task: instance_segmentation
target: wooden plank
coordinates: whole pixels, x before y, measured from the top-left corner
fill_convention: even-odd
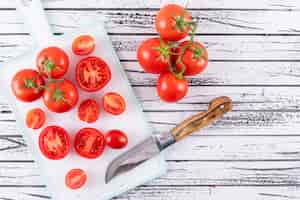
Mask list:
[[[300,95],[300,87],[248,87],[220,86],[200,86],[198,87],[190,87],[187,96],[176,104],[172,104],[161,101],[156,92],[156,87],[135,87],[134,90],[143,107],[146,112],[168,112],[191,111],[202,111],[207,109],[209,102],[214,98],[218,96],[230,96],[233,101],[233,111],[265,111],[263,110],[271,111],[299,111]],[[9,105],[4,96],[0,100],[0,120],[14,120],[15,118]]]
[[[114,198],[114,200],[138,200],[142,199],[147,200],[175,200],[180,199],[180,200],[203,199],[223,199],[225,195],[227,199],[228,198],[233,199],[241,198],[247,200],[257,199],[258,200],[276,200],[289,199],[296,200],[300,199],[298,187],[286,187],[282,186],[278,187],[210,187],[188,186],[160,186],[158,187],[145,185],[129,191],[118,197]],[[46,189],[42,188],[0,188],[0,198],[7,200],[35,200],[48,199],[49,195]]]
[[[205,130],[206,134],[277,134],[298,134],[299,122],[299,106],[298,88],[290,88],[286,87],[280,88],[272,88],[246,87],[242,90],[237,87],[192,87],[188,96],[183,100],[176,104],[170,104],[162,103],[156,95],[155,88],[140,87],[142,88],[135,88],[137,94],[142,103],[147,116],[149,120],[155,129],[160,132],[169,130],[184,118],[198,111],[206,110],[209,100],[219,95],[227,95],[233,98],[234,104],[234,111],[221,120],[212,127]],[[6,101],[2,99],[2,105],[0,110],[2,114],[0,114],[0,126],[3,134],[16,134],[17,132],[15,125],[15,118],[11,110],[5,105]]]
[[[211,61],[208,66],[205,72],[196,76],[187,77],[190,85],[197,86],[213,86],[236,85],[240,86],[255,85],[265,85],[269,86],[273,85],[286,85],[284,86],[293,85],[299,85],[300,79],[300,63],[298,62],[215,62]],[[133,86],[152,86],[156,85],[157,75],[146,73],[143,70],[137,62],[122,62],[130,81]],[[201,87],[201,89],[194,89],[194,91],[201,92],[206,87]],[[243,91],[248,89],[244,88]],[[290,90],[287,87],[286,90]]]
[[[300,47],[298,37],[294,36],[290,37],[282,36],[249,36],[245,37],[241,36],[199,36],[195,39],[202,41],[206,46],[208,50],[210,59],[213,60],[262,60],[275,59],[273,60],[290,59],[295,60],[300,58],[299,51]],[[141,42],[145,40],[149,36],[112,36],[113,45],[118,52],[120,59],[127,59],[132,60],[136,59],[136,50]]]
[[[12,187],[10,188],[0,187],[0,199],[3,200],[37,200],[50,199],[50,197],[51,197],[46,188],[34,187],[23,187],[25,188],[19,187]]]
[[[43,0],[44,6],[48,8],[92,8],[90,9],[99,8],[146,8],[144,9],[153,8],[159,8],[162,4],[174,2],[183,2],[183,0],[153,0],[149,1],[141,0],[130,0],[124,1],[114,0],[110,1],[102,0],[87,0],[83,1],[79,0]],[[255,0],[251,1],[221,0],[215,1],[205,0],[201,0],[201,3],[197,0],[190,0],[189,3],[189,8],[208,9],[208,8],[229,9],[295,9],[299,8],[299,4],[297,0]],[[14,8],[15,6],[14,1],[6,0],[0,0],[0,7],[5,8]]]
[[[187,186],[180,187],[176,186],[161,186],[157,187],[149,186],[141,186],[136,189],[129,192],[116,199],[121,200],[138,200],[142,199],[149,200],[174,200],[181,199],[179,200],[204,199],[224,199],[224,197],[227,199],[235,199],[254,200],[252,199],[261,200],[271,200],[294,199],[300,199],[299,194],[299,188],[295,187],[209,187]]]
[[[257,93],[268,90],[264,86],[270,87],[271,86],[300,86],[300,62],[225,62],[215,62],[211,61],[208,66],[205,72],[196,76],[187,77],[191,86],[200,86],[190,90],[199,93],[207,91],[206,86],[241,86],[246,87],[239,91],[244,93],[249,90],[252,95],[253,91],[251,88],[246,86],[261,86],[261,89],[258,89]],[[146,73],[143,70],[137,62],[128,62],[124,61],[122,64],[127,74],[132,86],[155,86],[157,81],[157,75]],[[285,93],[285,95],[289,97],[293,94],[293,90],[297,91],[296,87],[292,89],[288,87],[284,87],[286,88],[278,89],[279,93]],[[155,100],[154,89],[148,89],[154,92],[138,95],[141,96],[146,95],[148,100],[149,98]],[[224,88],[224,94],[229,90],[235,90],[234,88],[230,87],[228,89]],[[138,93],[144,89],[135,88],[136,92]],[[213,87],[212,92],[217,87]],[[278,91],[274,88],[269,90],[272,90]],[[149,97],[148,95],[153,95],[153,97]],[[295,92],[294,95],[299,94]]]
[[[183,141],[176,145],[170,150],[166,152],[166,159],[174,161],[184,161],[188,160],[201,161],[256,161],[260,160],[265,161],[265,160],[274,161],[278,160],[291,161],[299,160],[300,150],[300,136],[218,136],[218,137],[206,135],[200,135],[198,136],[190,136]],[[0,137],[0,162],[9,161],[24,161],[28,162],[34,160],[22,137]]]
[[[299,34],[300,24],[294,23],[294,19],[300,18],[300,12],[298,11],[291,12],[287,10],[267,11],[231,10],[202,10],[198,11],[192,10],[191,13],[198,22],[198,27],[197,34]],[[101,22],[104,18],[109,32],[115,34],[139,34],[143,33],[148,34],[155,34],[156,32],[154,26],[156,11],[143,10],[115,10],[93,11],[75,11],[47,10],[47,16],[54,32],[66,32],[71,31],[83,24],[88,20],[93,20]],[[2,28],[0,31],[1,34],[8,33],[20,33],[29,32],[28,27],[23,25],[24,20],[20,13],[14,10],[5,10],[0,12],[0,23]],[[278,20],[274,20],[274,15]]]
[[[251,162],[212,162],[186,161],[184,162],[168,162],[169,169],[167,174],[160,178],[152,181],[147,185],[159,186],[163,185],[182,186],[182,185],[191,186],[195,185],[200,186],[295,186],[300,184],[299,174],[300,170],[299,166],[300,161],[290,162],[272,162],[259,161]],[[3,174],[0,177],[0,185],[8,187],[32,185],[43,186],[44,184],[35,166],[31,163],[0,163],[0,169]]]
[[[279,135],[284,134],[299,135],[299,126],[300,112],[287,112],[265,111],[234,111],[229,113],[211,126],[202,131],[201,134],[224,135]],[[185,112],[147,112],[147,116],[151,124],[155,129],[156,131],[161,132],[168,131],[181,121],[197,112],[187,111]]]
[[[205,36],[197,36],[196,39],[202,41],[207,46],[210,60],[216,60],[220,61],[225,60],[242,60],[249,61],[247,60],[258,61],[263,60],[267,61],[271,60],[278,61],[287,60],[300,61],[300,44],[297,36],[292,36],[288,37],[284,36],[221,36]],[[4,60],[18,55],[26,49],[30,48],[32,41],[30,36],[26,35],[11,35],[7,36],[5,35],[0,37],[0,60]],[[141,42],[150,36],[131,36],[115,35],[111,37],[115,49],[116,49],[121,60],[136,60],[136,49]]]

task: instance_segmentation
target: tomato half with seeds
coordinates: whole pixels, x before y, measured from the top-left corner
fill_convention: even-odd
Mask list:
[[[19,71],[18,71],[14,76],[11,83],[11,88],[13,92],[17,99],[26,102],[31,102],[41,97],[43,93],[43,89],[42,88],[44,84],[44,81],[37,71],[30,69],[24,69]]]
[[[69,60],[68,56],[62,48],[52,46],[44,49],[38,54],[36,62],[37,62],[37,66],[40,73],[49,78],[60,78],[67,73],[69,66]]]
[[[81,89],[82,89],[88,92],[92,92],[97,91],[101,89],[105,86],[107,85],[111,78],[111,72],[109,67],[106,63],[105,61],[98,57],[88,57],[83,59],[77,64],[76,69],[76,78],[77,82]]]
[[[181,57],[177,57],[176,60],[176,68],[179,70],[185,68],[184,76],[185,75],[187,76],[192,75],[196,75],[204,71],[206,68],[208,64],[208,53],[204,45],[199,42],[194,42],[190,43],[189,41],[185,41],[181,43],[180,43],[179,47],[176,49],[176,53],[181,54],[182,54]]]
[[[112,114],[115,115],[119,115],[123,113],[125,111],[126,107],[126,102],[124,98],[119,94],[114,92],[110,92],[106,94],[105,94],[102,100],[103,109],[107,112]]]
[[[66,174],[65,178],[65,182],[66,186],[70,188],[71,189],[78,189],[82,187],[86,182],[87,178],[86,172],[81,169],[72,169]]]
[[[72,44],[72,50],[74,54],[79,55],[87,55],[91,53],[95,48],[95,42],[94,38],[90,35],[81,35],[74,39],[74,40]]]
[[[66,130],[61,127],[57,126],[49,126],[42,130],[40,134],[39,139],[39,147],[44,156],[48,158],[48,159],[55,160],[64,159],[62,158],[66,157],[70,150],[70,139],[69,135]]]
[[[78,109],[78,116],[80,120],[88,123],[92,123],[96,121],[99,117],[100,112],[100,108],[96,100],[92,99],[85,99],[80,105]]]
[[[74,146],[76,151],[80,156],[91,159],[94,159],[98,157],[103,153],[105,146],[105,140],[104,136],[99,130],[92,128],[84,128],[80,130],[79,131],[75,137]]]
[[[191,17],[190,13],[181,6],[176,4],[168,4],[160,9],[160,10],[157,14],[155,22],[156,29],[157,31],[163,39],[170,41],[177,41],[182,39],[187,36],[188,33],[191,28],[190,21],[191,23]]]
[[[126,147],[128,143],[128,138],[126,134],[123,131],[115,129],[116,130],[111,130],[105,135],[106,143],[110,148],[116,149],[120,149]]]
[[[29,110],[26,115],[26,124],[28,128],[37,129],[41,128],[44,125],[46,117],[45,113],[42,109],[38,108],[34,108],[34,109]]]
[[[78,93],[77,89],[73,84],[73,83],[65,79],[61,80],[57,80],[48,84],[48,85],[44,92],[43,97],[44,103],[48,109],[52,111],[52,112],[61,113],[66,112],[73,108],[76,104],[78,100]]]

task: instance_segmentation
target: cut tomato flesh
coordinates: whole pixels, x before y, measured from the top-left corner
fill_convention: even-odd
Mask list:
[[[120,95],[116,93],[112,92],[108,93],[103,97],[103,106],[104,110],[112,114],[117,115],[118,115],[124,112],[126,108],[126,103],[124,98]]]
[[[48,158],[54,160],[58,160],[63,158],[69,153],[70,147],[70,139],[68,134],[63,128],[56,126],[48,126],[42,131],[39,137],[39,146],[42,153]]]
[[[86,158],[91,158],[91,159],[99,157],[103,152],[105,146],[105,142],[104,135],[96,129],[92,128],[83,128],[76,134],[74,144],[75,149],[78,154]]]
[[[79,85],[82,89],[90,92],[99,90],[102,88],[110,81],[111,77],[111,73],[108,65],[101,59],[97,57],[88,57],[84,59],[83,59],[77,64],[76,69],[76,79]]]

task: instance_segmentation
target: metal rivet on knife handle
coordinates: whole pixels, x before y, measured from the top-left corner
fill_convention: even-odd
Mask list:
[[[223,97],[218,97],[211,101],[209,105],[208,110],[207,112],[201,112],[185,120],[181,123],[171,130],[171,132],[174,137],[176,141],[178,141],[198,130],[212,123],[221,117],[232,109],[232,101],[229,97],[221,96]]]

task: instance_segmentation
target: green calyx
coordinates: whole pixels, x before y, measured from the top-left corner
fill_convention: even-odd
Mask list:
[[[56,101],[60,101],[64,100],[64,92],[61,90],[57,88],[56,88],[53,93],[53,99]]]
[[[55,63],[53,61],[46,59],[43,63],[45,72],[49,74],[52,72],[55,67]]]
[[[24,84],[26,88],[37,88],[37,86],[35,82],[35,78],[31,78],[33,79],[26,79],[24,80]]]
[[[159,51],[160,55],[160,57],[164,59],[165,60],[169,61],[170,57],[170,54],[172,46],[173,45],[167,44],[160,38],[160,45],[157,49],[156,47],[155,50]]]
[[[202,49],[198,47],[195,47],[193,50],[194,58],[198,59],[202,57]]]

